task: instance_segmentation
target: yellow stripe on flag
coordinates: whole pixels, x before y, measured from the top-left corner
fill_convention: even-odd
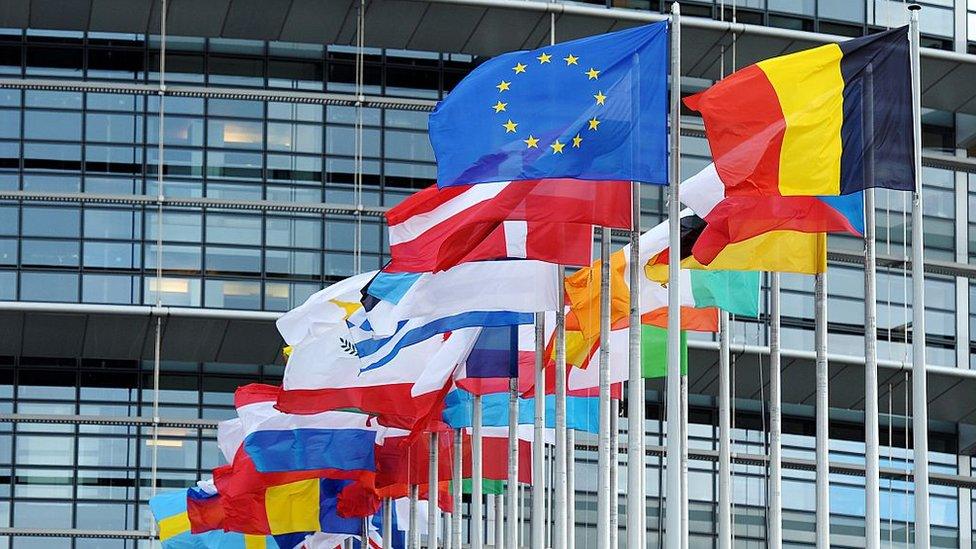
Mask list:
[[[159,521],[159,532],[160,540],[163,541],[176,536],[185,532],[189,532],[191,527],[187,511],[182,513],[165,518]]]
[[[267,549],[267,537],[263,535],[254,535],[244,534],[244,545],[245,549]]]
[[[310,479],[277,486],[273,486],[267,489],[265,501],[267,516],[272,535],[299,532],[318,531],[320,527],[319,520],[320,500],[319,479]]]
[[[786,125],[779,161],[779,190],[782,195],[839,195],[840,189],[841,154],[842,150],[841,131],[843,120],[843,97],[844,83],[840,63],[843,54],[837,43],[763,61],[757,64],[770,81],[778,97]]]
[[[822,233],[804,233],[793,231],[772,231],[743,241],[727,245],[708,266],[703,266],[692,257],[685,258],[681,263],[681,269],[744,271],[766,271],[787,272],[803,274],[818,274],[826,271],[826,235]],[[665,284],[668,279],[668,264],[647,264],[645,268],[645,274],[649,280]]]

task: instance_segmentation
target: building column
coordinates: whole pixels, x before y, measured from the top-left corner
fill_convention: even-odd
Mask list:
[[[972,496],[972,490],[968,488],[958,488],[958,495],[959,535],[959,547],[967,549],[973,547]],[[958,470],[958,474],[964,477],[972,475],[971,458],[967,455],[957,456]]]

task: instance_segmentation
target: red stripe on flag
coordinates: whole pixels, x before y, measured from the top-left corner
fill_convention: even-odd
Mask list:
[[[786,124],[778,96],[766,75],[756,64],[743,69],[720,81],[707,90],[684,99],[685,105],[702,115],[709,144],[718,174],[727,187],[727,195],[779,196],[779,160],[786,128]],[[741,97],[749,97],[749,101],[741,101]]]

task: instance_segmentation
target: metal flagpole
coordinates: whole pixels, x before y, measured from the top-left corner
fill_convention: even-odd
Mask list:
[[[730,412],[731,408],[730,389],[730,352],[729,315],[727,311],[719,310],[719,341],[720,345],[718,389],[719,437],[718,483],[718,549],[732,549],[731,496],[731,467]]]
[[[911,64],[913,115],[914,155],[914,191],[912,207],[912,274],[913,290],[912,313],[912,336],[913,358],[912,374],[913,438],[915,504],[915,543],[917,547],[928,547],[930,540],[929,505],[928,440],[927,385],[925,362],[925,344],[926,340],[925,317],[923,229],[921,170],[920,70],[919,51],[919,26],[918,19],[920,6],[913,4],[908,7],[910,12]]]
[[[689,544],[689,527],[688,476],[688,394],[687,375],[680,375],[680,444],[681,448],[680,461],[681,486],[680,490],[681,496],[680,516],[681,524],[681,548],[687,548]]]
[[[782,462],[781,443],[782,429],[781,406],[781,367],[780,334],[781,315],[780,306],[780,272],[770,272],[770,336],[769,340],[770,354],[770,458],[768,493],[769,504],[768,533],[768,542],[770,547],[782,547]]]
[[[369,546],[368,530],[369,524],[369,518],[363,518],[362,521],[361,535],[360,542],[361,546],[365,548]]]
[[[454,435],[452,488],[453,502],[453,512],[451,518],[452,525],[451,531],[452,540],[451,545],[454,549],[461,549],[462,543],[462,503],[463,469],[462,463],[463,455],[463,429],[456,429]]]
[[[506,544],[510,549],[518,549],[518,518],[519,514],[518,485],[519,472],[518,467],[519,454],[518,450],[518,376],[510,378],[508,420],[509,424],[508,441],[509,446],[508,459],[507,505],[508,515],[508,526]]]
[[[611,516],[610,501],[610,380],[609,359],[610,353],[609,336],[611,327],[610,310],[610,230],[606,227],[601,227],[600,258],[600,332],[599,365],[598,458],[597,498],[597,536],[596,543],[598,547],[610,547],[610,522]]]
[[[533,476],[531,538],[531,548],[545,548],[546,504],[545,506],[546,492],[545,425],[545,377],[543,368],[545,363],[544,357],[546,344],[545,339],[545,313],[535,313],[535,375],[534,424],[532,452]]]
[[[683,504],[681,460],[683,451],[681,428],[680,389],[680,252],[680,209],[678,192],[680,177],[680,136],[679,132],[680,110],[680,7],[676,1],[672,4],[671,19],[671,78],[670,111],[670,193],[668,202],[669,222],[669,244],[671,252],[669,256],[667,356],[667,445],[666,452],[667,474],[667,504],[670,510],[666,515],[665,546],[671,549],[684,549],[682,542],[682,512]],[[632,262],[631,268],[640,268]]]
[[[484,537],[483,489],[482,446],[482,399],[481,395],[475,395],[473,401],[472,426],[472,468],[471,473],[472,479],[470,544],[472,549],[482,549]]]
[[[826,272],[815,275],[815,339],[816,361],[816,527],[816,549],[830,549],[829,474],[828,366],[826,353],[827,335]]]
[[[553,549],[566,549],[568,532],[567,523],[567,450],[566,401],[566,352],[565,329],[564,292],[560,291],[556,316],[555,369],[555,492],[553,507],[555,518],[553,541]],[[564,276],[565,268],[561,267],[558,270],[561,282]]]
[[[619,417],[620,403],[618,399],[610,399],[610,453],[611,457],[610,462],[610,543],[609,548],[616,549],[618,546],[619,528],[619,476],[618,478]]]
[[[438,474],[439,471],[438,466],[439,434],[431,431],[430,436],[428,483],[428,514],[427,519],[428,525],[428,543],[427,545],[429,549],[437,549],[437,537],[439,513],[437,504],[439,491]]]
[[[384,549],[392,549],[393,547],[392,531],[393,513],[393,498],[386,498],[383,503],[382,528],[382,536]]]
[[[420,549],[420,539],[418,521],[418,510],[419,486],[415,484],[409,485],[409,516],[408,520],[409,528],[409,536],[408,547],[412,549]]]
[[[575,515],[576,507],[575,480],[575,450],[576,430],[567,428],[567,433],[567,492],[568,496],[567,515],[567,549],[575,549]]]
[[[627,389],[628,444],[627,515],[627,547],[645,547],[646,543],[645,511],[646,503],[644,480],[645,468],[644,443],[645,424],[644,420],[645,414],[644,383],[642,375],[641,360],[640,292],[641,276],[639,263],[640,253],[640,182],[632,182],[632,229],[630,233],[629,306],[628,376]]]
[[[494,495],[493,499],[494,503],[494,546],[496,549],[504,547],[504,539],[505,535],[504,522],[504,495],[500,493]]]
[[[880,549],[881,538],[880,523],[880,456],[878,392],[877,334],[876,285],[875,199],[873,185],[874,181],[873,68],[869,63],[864,75],[863,113],[864,135],[869,136],[865,148],[865,185],[870,187],[864,191],[864,256],[865,354],[865,549]]]

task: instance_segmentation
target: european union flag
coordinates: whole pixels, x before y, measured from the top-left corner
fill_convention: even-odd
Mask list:
[[[491,59],[469,74],[437,107],[429,118],[429,131],[438,166],[438,185],[442,187],[485,182],[549,178],[570,178],[594,180],[633,180],[655,184],[667,184],[667,115],[668,23],[664,22],[562,43],[530,51],[511,52]]]

